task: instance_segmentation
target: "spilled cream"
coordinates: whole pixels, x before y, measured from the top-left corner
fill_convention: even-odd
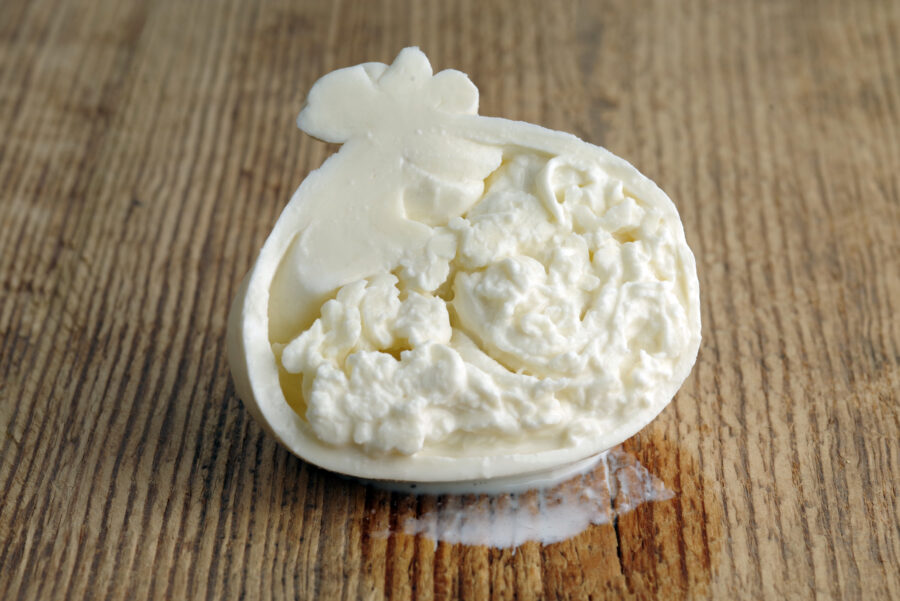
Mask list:
[[[480,545],[497,548],[513,548],[533,540],[545,545],[563,541],[578,535],[592,525],[606,524],[646,503],[671,499],[675,495],[661,480],[646,469],[636,458],[618,446],[593,458],[590,464],[580,466],[584,471],[558,484],[503,494],[424,494],[419,497],[420,510],[416,515],[399,517],[394,533],[418,535],[437,543]],[[376,539],[392,535],[392,530],[381,530],[369,534]]]

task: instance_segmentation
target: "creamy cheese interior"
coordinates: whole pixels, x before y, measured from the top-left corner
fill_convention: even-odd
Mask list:
[[[458,70],[434,73],[418,49],[405,49],[391,66],[373,62],[327,74],[312,89],[297,123],[309,134],[344,146],[303,182],[274,228],[236,300],[229,322],[229,358],[238,392],[262,423],[297,454],[327,468],[369,478],[442,481],[520,474],[582,459],[621,442],[653,419],[671,399],[691,369],[700,341],[699,295],[695,264],[674,205],[665,194],[624,160],[572,136],[533,125],[477,115],[478,89]]]
[[[301,375],[306,418],[319,438],[334,445],[360,444],[366,451],[414,453],[465,434],[469,445],[479,437],[520,439],[550,429],[557,444],[567,444],[603,428],[606,422],[652,402],[652,392],[672,378],[673,366],[690,342],[686,290],[678,282],[674,232],[666,226],[663,213],[630,193],[621,181],[590,165],[580,167],[568,157],[513,151],[487,180],[483,196],[467,212],[431,229],[425,245],[407,249],[392,270],[348,283],[323,305],[313,325],[285,345],[274,345],[285,371]]]

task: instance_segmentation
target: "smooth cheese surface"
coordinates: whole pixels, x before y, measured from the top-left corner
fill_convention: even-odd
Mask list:
[[[403,50],[391,66],[371,63],[329,73],[313,87],[297,123],[309,134],[344,146],[303,182],[278,221],[236,299],[229,320],[229,358],[239,394],[258,419],[294,453],[325,468],[367,478],[448,482],[530,473],[588,457],[621,442],[651,421],[669,402],[693,366],[700,340],[699,293],[695,264],[674,205],[662,191],[622,159],[569,135],[525,123],[477,116],[477,88],[458,70],[435,74],[419,49]]]

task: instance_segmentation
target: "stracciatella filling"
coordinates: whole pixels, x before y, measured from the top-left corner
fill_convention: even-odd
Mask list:
[[[367,451],[411,454],[461,435],[517,439],[549,430],[564,445],[590,435],[621,414],[652,403],[652,392],[671,379],[673,366],[690,342],[686,290],[678,284],[674,249],[676,239],[659,210],[646,204],[602,170],[569,159],[513,150],[486,181],[483,196],[465,213],[434,229],[425,246],[406,251],[393,271],[348,283],[321,307],[321,314],[307,330],[276,350],[287,373],[301,374],[306,418],[319,438],[333,445],[359,445]]]

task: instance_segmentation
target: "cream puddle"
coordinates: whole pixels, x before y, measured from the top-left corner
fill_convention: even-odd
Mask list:
[[[420,495],[418,516],[398,516],[395,531],[410,535],[421,535],[434,541],[501,548],[516,547],[528,541],[550,544],[571,538],[594,524],[604,524],[644,503],[670,499],[675,495],[659,478],[649,472],[636,458],[618,446],[592,459],[583,472],[557,485],[504,494],[470,494]],[[381,538],[391,535],[390,531],[371,532],[372,537]]]

